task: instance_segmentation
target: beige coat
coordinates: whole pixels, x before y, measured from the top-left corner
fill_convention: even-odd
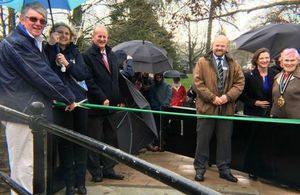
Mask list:
[[[198,60],[193,75],[193,84],[197,94],[196,104],[197,114],[214,115],[233,115],[235,110],[235,102],[236,100],[242,92],[244,87],[244,76],[238,63],[227,53],[226,56],[226,60],[228,63],[228,69],[226,75],[226,79],[224,88],[223,92],[227,97],[228,101],[225,105],[217,106],[212,103],[215,97],[219,96],[218,85],[219,80],[216,68],[216,64],[212,51],[206,55]]]
[[[281,107],[278,106],[278,98],[280,97],[279,88],[279,84],[281,76],[284,72],[283,71],[276,75],[274,79],[275,79],[273,86],[272,95],[273,93],[272,101],[273,103],[271,111],[271,115],[273,115],[277,117],[282,118],[300,119],[300,67],[298,66],[294,72],[292,77],[283,96],[283,97],[285,101],[284,105]]]

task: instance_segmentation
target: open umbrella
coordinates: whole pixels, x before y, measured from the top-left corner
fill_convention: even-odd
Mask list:
[[[188,78],[188,76],[184,73],[180,72],[176,70],[167,70],[169,71],[165,71],[163,75],[164,75],[165,78]]]
[[[188,78],[188,75],[182,72],[180,72],[180,78],[184,78],[182,79]]]
[[[168,54],[166,50],[148,41],[138,40],[131,40],[133,41],[129,41],[121,43],[115,46],[112,50],[115,51],[119,50],[123,50],[129,55],[133,57],[134,67],[135,72],[159,73],[168,70],[172,69],[172,65],[173,63],[172,59],[168,56]]]
[[[47,8],[52,9],[59,9],[72,10],[86,1],[87,0],[1,0],[0,3],[2,5],[4,5],[10,7],[19,11],[21,10],[22,6],[26,4],[27,3],[37,1],[39,2]]]
[[[271,58],[278,58],[283,49],[288,48],[293,48],[300,49],[300,24],[271,24],[269,25],[263,26],[249,31],[243,34],[234,40],[238,47],[238,49],[254,52],[258,49],[264,47],[269,49],[271,53]]]
[[[2,5],[13,8],[14,9],[20,11],[23,5],[24,5],[27,3],[37,1],[41,3],[46,8],[50,10],[50,13],[53,25],[54,26],[53,18],[52,13],[52,9],[59,9],[72,10],[86,1],[87,0],[1,0],[0,3]]]
[[[154,118],[152,113],[141,112],[123,111],[119,111],[109,116],[109,120],[113,128],[116,132],[118,145],[120,149],[128,153],[137,154],[140,149],[153,142],[154,139],[158,136]],[[151,110],[151,108],[149,104],[145,98],[129,80],[123,77],[122,84],[122,92],[124,96],[126,107],[145,109]]]

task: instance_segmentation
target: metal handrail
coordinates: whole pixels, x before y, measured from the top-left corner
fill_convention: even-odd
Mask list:
[[[1,179],[11,188],[20,195],[31,195],[31,194],[18,184],[8,176],[2,172],[0,170],[0,179]]]
[[[40,117],[32,116],[19,112],[1,105],[0,106],[0,112],[7,114],[11,116],[19,119],[27,123],[32,127],[46,130],[51,133],[85,147],[98,153],[100,153],[119,162],[123,163],[130,167],[166,184],[184,193],[189,194],[209,194],[213,195],[217,194],[219,195],[220,193],[183,177],[175,173],[161,167],[154,165],[136,157],[111,146],[103,143],[97,140],[81,134],[53,124],[48,122]]]

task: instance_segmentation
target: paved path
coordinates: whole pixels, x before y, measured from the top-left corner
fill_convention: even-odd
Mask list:
[[[116,172],[123,174],[126,178],[120,181],[116,180],[106,179],[102,182],[98,183],[91,182],[91,176],[87,173],[87,179],[88,195],[166,195],[181,195],[182,193],[152,178],[124,165],[120,164],[115,167]],[[234,170],[231,171],[239,180],[236,184],[219,178],[217,169],[214,165],[209,167],[205,175],[205,182],[198,182],[205,186],[213,189],[223,194],[234,195],[300,195],[300,193],[295,191],[290,190],[283,187],[279,187],[271,184],[267,184],[266,181],[259,179],[255,181],[248,178],[248,174]],[[186,178],[193,180],[195,172],[193,168],[193,159],[188,157],[168,152],[146,152],[139,155],[138,157],[157,165],[175,172]],[[55,195],[64,195],[64,189],[59,192]]]

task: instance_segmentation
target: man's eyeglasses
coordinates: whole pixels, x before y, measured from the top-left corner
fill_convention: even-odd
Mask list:
[[[33,17],[27,17],[31,22],[35,23],[39,20],[40,24],[45,25],[47,24],[47,21],[44,19],[37,19],[39,18]]]

